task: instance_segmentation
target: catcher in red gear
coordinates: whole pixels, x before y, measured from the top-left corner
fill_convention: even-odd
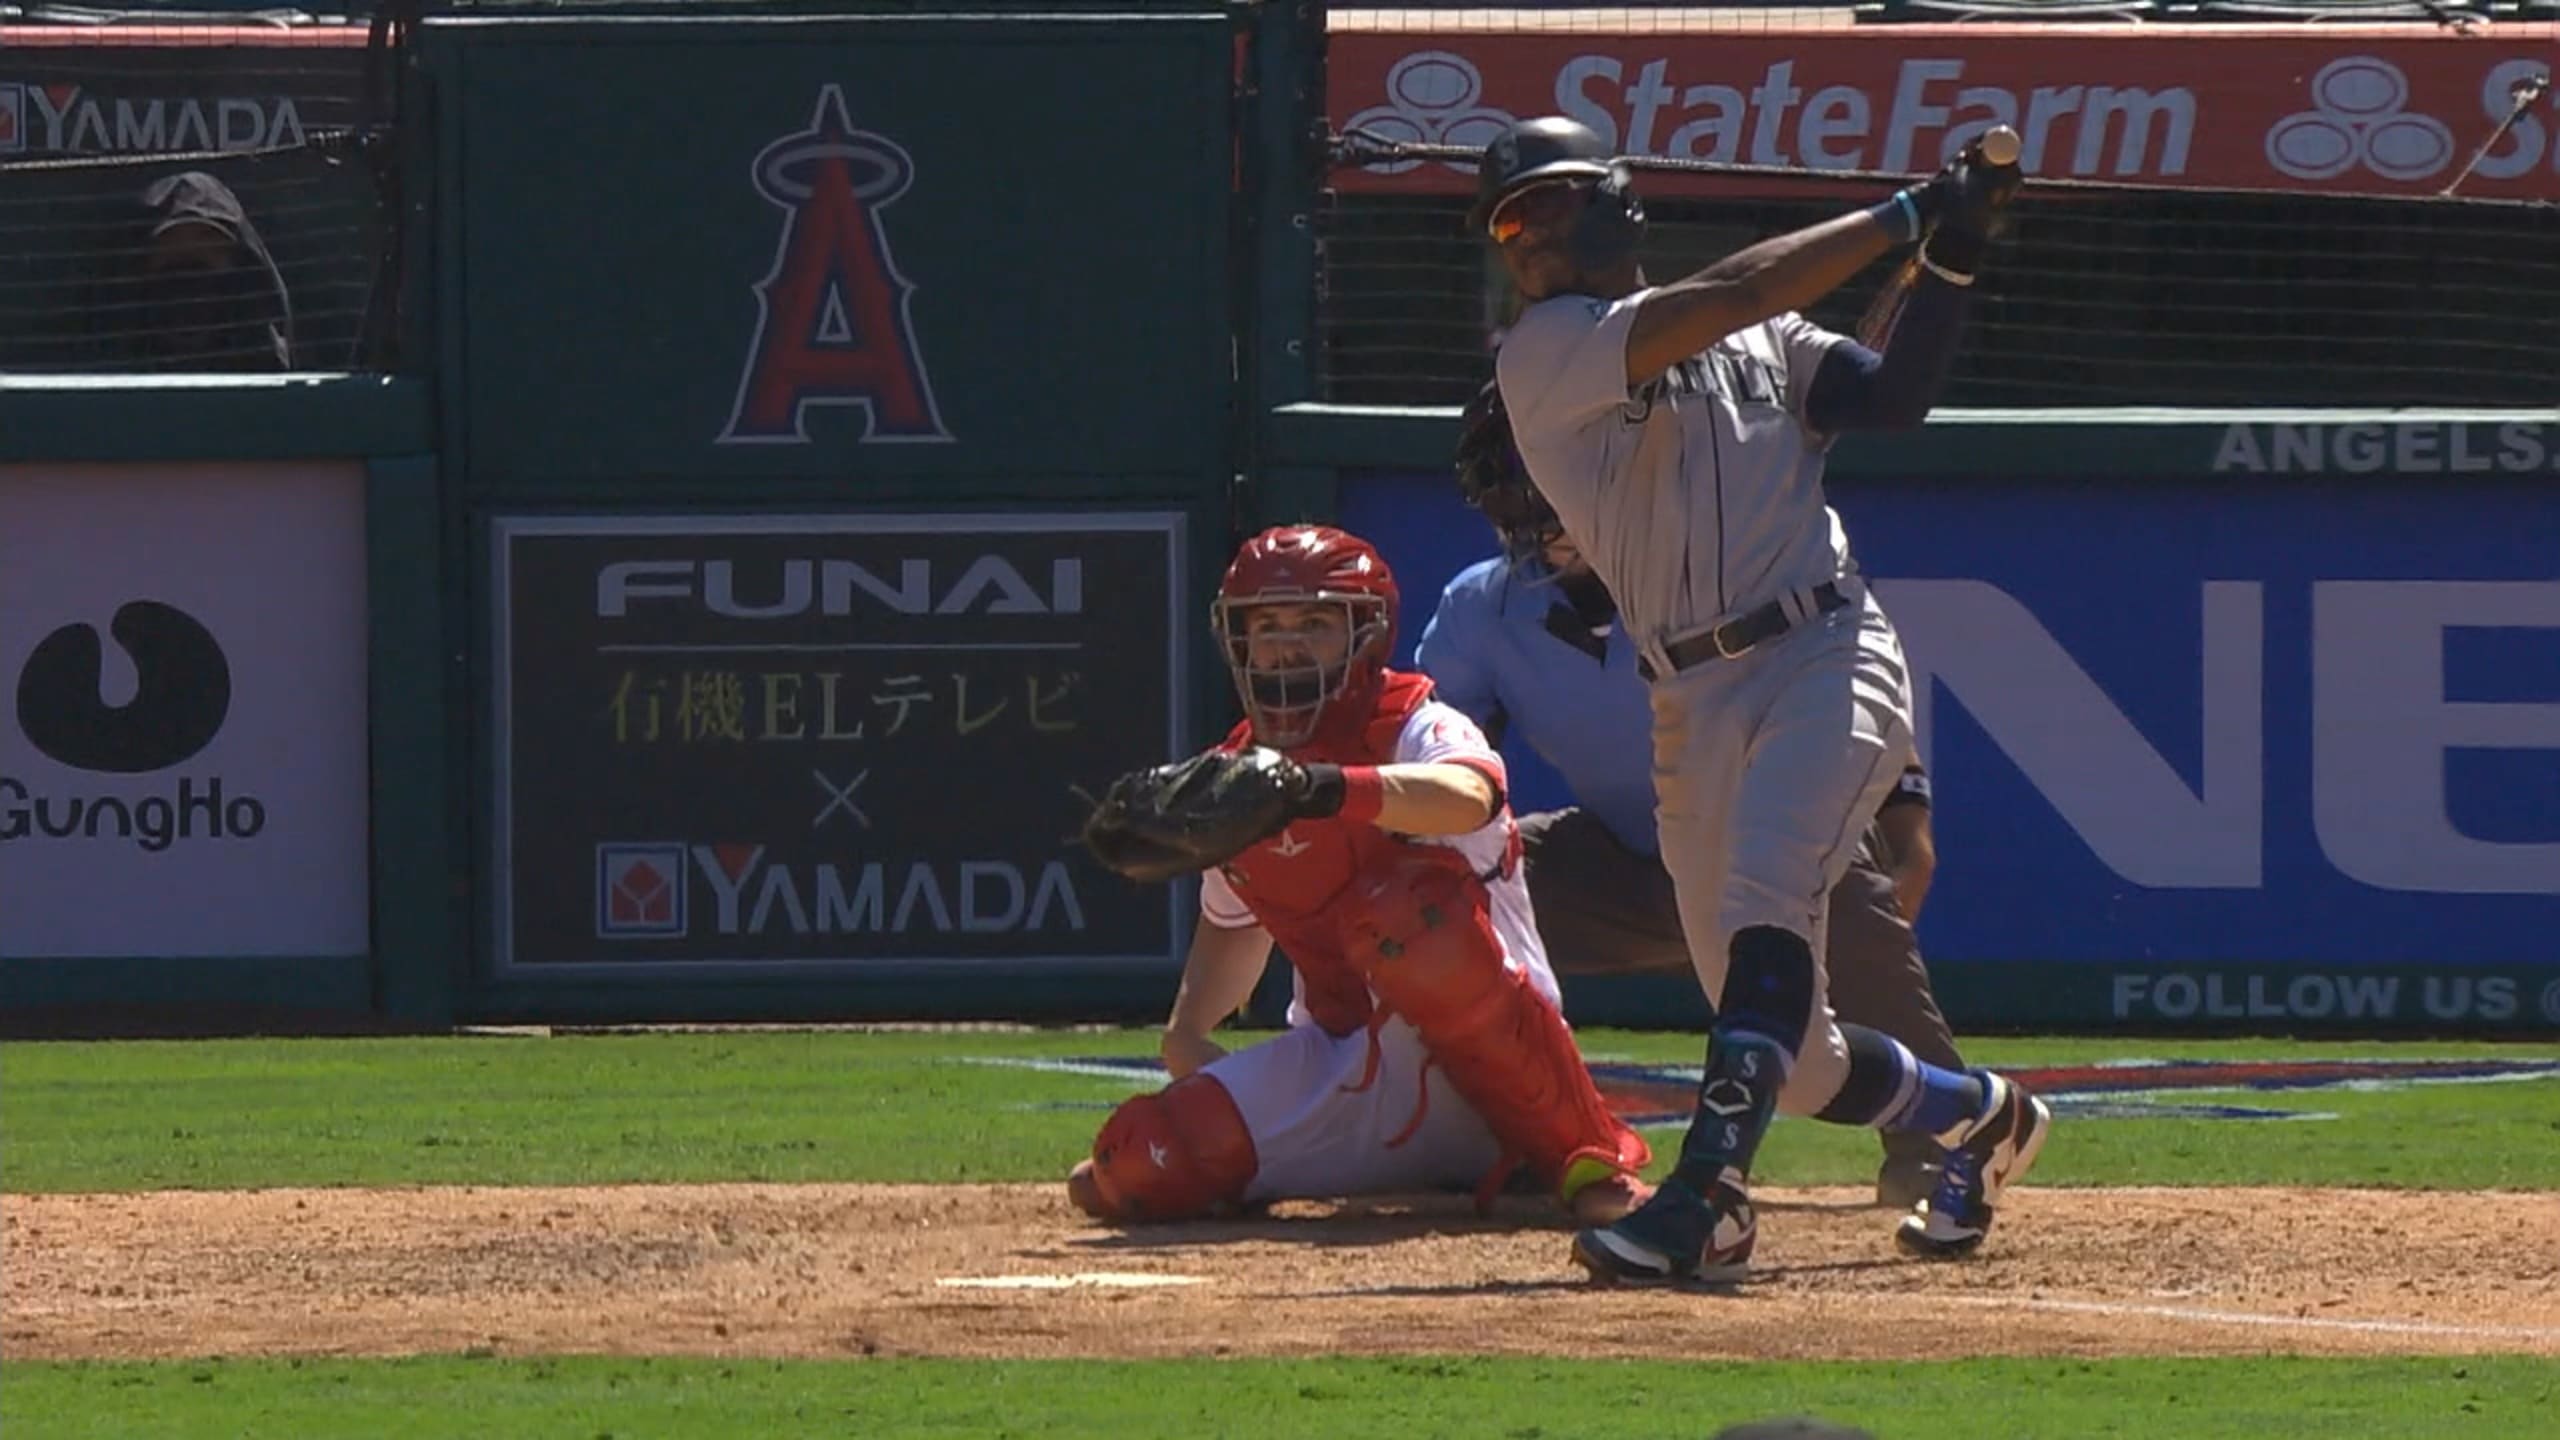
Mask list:
[[[1427,678],[1388,670],[1399,595],[1386,563],[1368,542],[1329,526],[1285,526],[1252,538],[1229,567],[1212,612],[1247,718],[1203,761],[1124,778],[1086,836],[1106,862],[1154,879],[1182,866],[1165,858],[1199,838],[1198,810],[1235,791],[1258,807],[1248,830],[1203,858],[1201,916],[1161,1047],[1173,1084],[1119,1106],[1069,1180],[1070,1194],[1087,1213],[1116,1222],[1183,1219],[1276,1199],[1474,1186],[1484,1202],[1523,1168],[1583,1223],[1605,1223],[1641,1200],[1648,1147],[1600,1098],[1565,1022],[1529,906],[1501,760],[1470,719],[1432,698]],[[1210,1036],[1253,992],[1276,941],[1297,972],[1286,1033],[1231,1055]],[[1120,820],[1150,808],[1194,813],[1135,839]]]

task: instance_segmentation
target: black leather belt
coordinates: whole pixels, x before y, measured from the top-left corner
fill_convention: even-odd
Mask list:
[[[1773,601],[1714,629],[1693,635],[1664,648],[1676,674],[1717,658],[1738,659],[1760,644],[1779,637],[1793,627],[1782,602]],[[1827,614],[1849,605],[1850,599],[1834,582],[1824,582],[1812,591],[1819,613]],[[1639,659],[1637,669],[1648,683],[1658,677],[1648,660]]]

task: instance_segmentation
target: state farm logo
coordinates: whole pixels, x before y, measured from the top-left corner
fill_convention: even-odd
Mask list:
[[[2310,86],[2315,108],[2277,121],[2264,139],[2268,163],[2287,175],[2306,180],[2331,179],[2361,165],[2387,180],[2416,181],[2437,173],[2453,158],[2455,145],[2447,126],[2432,117],[2403,111],[2410,95],[2407,79],[2397,67],[2374,56],[2350,56],[2329,63],[2316,74]]]
[[[597,846],[596,875],[596,933],[600,939],[643,936],[683,937],[688,931],[685,878],[686,850],[678,843],[638,844],[608,843]]]
[[[1516,119],[1510,112],[1478,104],[1484,88],[1481,73],[1471,61],[1447,51],[1426,51],[1407,55],[1389,70],[1385,85],[1388,103],[1359,111],[1349,118],[1345,130],[1366,130],[1380,139],[1397,142],[1451,144],[1481,150]],[[1431,161],[1379,161],[1364,168],[1379,174],[1404,173]],[[1470,174],[1475,168],[1471,162],[1440,161],[1446,168]]]

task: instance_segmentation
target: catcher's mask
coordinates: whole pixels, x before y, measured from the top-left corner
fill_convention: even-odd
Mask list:
[[[1275,526],[1247,541],[1230,565],[1213,606],[1213,621],[1257,742],[1284,751],[1322,740],[1340,743],[1354,737],[1372,709],[1393,640],[1398,592],[1388,565],[1369,542],[1330,526]],[[1346,641],[1338,658],[1258,663],[1249,614],[1257,607],[1285,604],[1341,607]],[[1265,643],[1263,651],[1299,648]]]
[[[1539,554],[1565,533],[1556,513],[1532,481],[1518,452],[1497,383],[1489,379],[1464,411],[1461,436],[1455,457],[1455,473],[1462,498],[1494,527],[1507,556],[1515,561]]]

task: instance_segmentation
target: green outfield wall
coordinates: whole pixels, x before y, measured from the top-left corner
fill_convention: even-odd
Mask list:
[[[1335,518],[1374,534],[1405,579],[1405,652],[1447,577],[1491,548],[1443,479],[1456,413],[1321,405],[1307,363],[1317,265],[1308,138],[1323,117],[1316,12],[1300,6],[815,13],[784,7],[570,14],[464,7],[428,14],[401,60],[402,374],[229,378],[0,377],[0,677],[16,687],[0,768],[0,1025],[14,1033],[441,1028],[470,1023],[1155,1018],[1171,997],[1195,897],[1109,877],[1073,841],[1086,800],[1115,774],[1215,740],[1235,714],[1207,603],[1237,539],[1276,521]],[[2560,1025],[2560,974],[2535,946],[2560,887],[2551,560],[2560,417],[2520,413],[1970,412],[1838,449],[1836,498],[1925,671],[1947,872],[1920,932],[1960,1026],[2526,1031]],[[1695,1022],[1695,987],[1679,977],[1575,989],[1577,1020]],[[1517,804],[1562,803],[1524,756]]]

